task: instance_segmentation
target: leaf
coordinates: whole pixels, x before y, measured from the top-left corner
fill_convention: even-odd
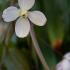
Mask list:
[[[27,57],[26,56],[27,54],[22,53],[18,50],[13,48],[10,48],[8,52],[4,62],[6,67],[7,67],[8,70],[13,70],[11,69],[16,70],[21,70],[19,69],[24,70],[31,70],[30,66],[31,68],[30,64],[31,65],[29,62]]]
[[[0,12],[1,12],[6,8],[8,7],[9,3],[9,1],[7,0],[0,0]]]

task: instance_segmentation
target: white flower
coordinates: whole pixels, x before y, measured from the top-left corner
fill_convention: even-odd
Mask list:
[[[22,38],[27,36],[29,34],[30,28],[30,24],[29,20],[33,23],[39,26],[41,26],[45,25],[45,24],[47,20],[45,16],[42,12],[38,11],[27,11],[31,9],[35,2],[35,0],[18,0],[18,2],[20,9],[17,8],[13,6],[11,6],[4,10],[2,17],[3,17],[4,21],[9,22],[13,21],[17,19],[15,26],[15,31],[17,36]],[[19,17],[19,18],[18,19],[18,17]]]
[[[57,70],[70,70],[70,53],[66,53],[68,54],[65,54],[63,60],[57,64],[56,69]]]
[[[70,61],[70,52],[66,54],[65,53],[64,58]]]

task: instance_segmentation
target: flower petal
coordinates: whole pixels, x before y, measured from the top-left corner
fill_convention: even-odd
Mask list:
[[[62,61],[57,64],[56,69],[57,70],[70,70],[70,61],[66,59],[63,59]]]
[[[3,11],[3,15],[2,16],[4,20],[4,21],[8,22],[16,20],[17,17],[19,17],[19,11],[16,7],[12,6],[9,7]]]
[[[35,2],[35,0],[18,0],[18,3],[21,9],[23,10],[27,10],[31,9]]]
[[[37,24],[35,25],[41,26],[45,25],[45,24],[47,20],[45,16],[42,12],[38,11],[32,11],[34,12],[29,12],[28,17],[32,23]]]
[[[58,63],[56,66],[56,70],[63,70],[62,66],[62,62]]]
[[[65,58],[62,62],[63,70],[70,70],[70,61],[69,61],[66,59]]]
[[[64,56],[64,58],[70,60],[70,51],[68,54],[67,52]]]
[[[15,31],[17,36],[21,38],[22,38],[26,37],[29,33],[30,29],[30,24],[28,20],[29,19],[23,19],[25,18],[21,17],[17,20],[15,27]]]

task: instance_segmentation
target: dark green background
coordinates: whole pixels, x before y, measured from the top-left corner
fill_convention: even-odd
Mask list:
[[[36,2],[34,6],[31,10],[39,10],[43,12],[46,16],[48,20],[45,26],[42,27],[34,26],[34,31],[35,29],[37,39],[39,43],[40,47],[45,58],[48,63],[50,70],[54,70],[56,66],[57,63],[61,60],[63,55],[68,52],[70,51],[70,0],[36,0]],[[6,70],[44,70],[41,63],[36,54],[34,49],[33,48],[31,42],[32,44],[30,36],[29,36],[26,38],[21,39],[16,37],[15,32],[13,35],[12,33],[10,37],[9,38],[8,44],[7,47],[8,51],[2,68],[4,70],[8,69]],[[2,13],[4,9],[11,5],[10,1],[12,0],[0,0],[0,13]],[[2,57],[3,46],[7,46],[2,42],[0,44],[0,57]],[[16,0],[15,4],[18,1]]]

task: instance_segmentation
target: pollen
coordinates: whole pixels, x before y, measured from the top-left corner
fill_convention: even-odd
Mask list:
[[[22,11],[24,10],[20,11],[20,16],[26,16],[27,15],[27,11],[25,10],[26,11]]]

